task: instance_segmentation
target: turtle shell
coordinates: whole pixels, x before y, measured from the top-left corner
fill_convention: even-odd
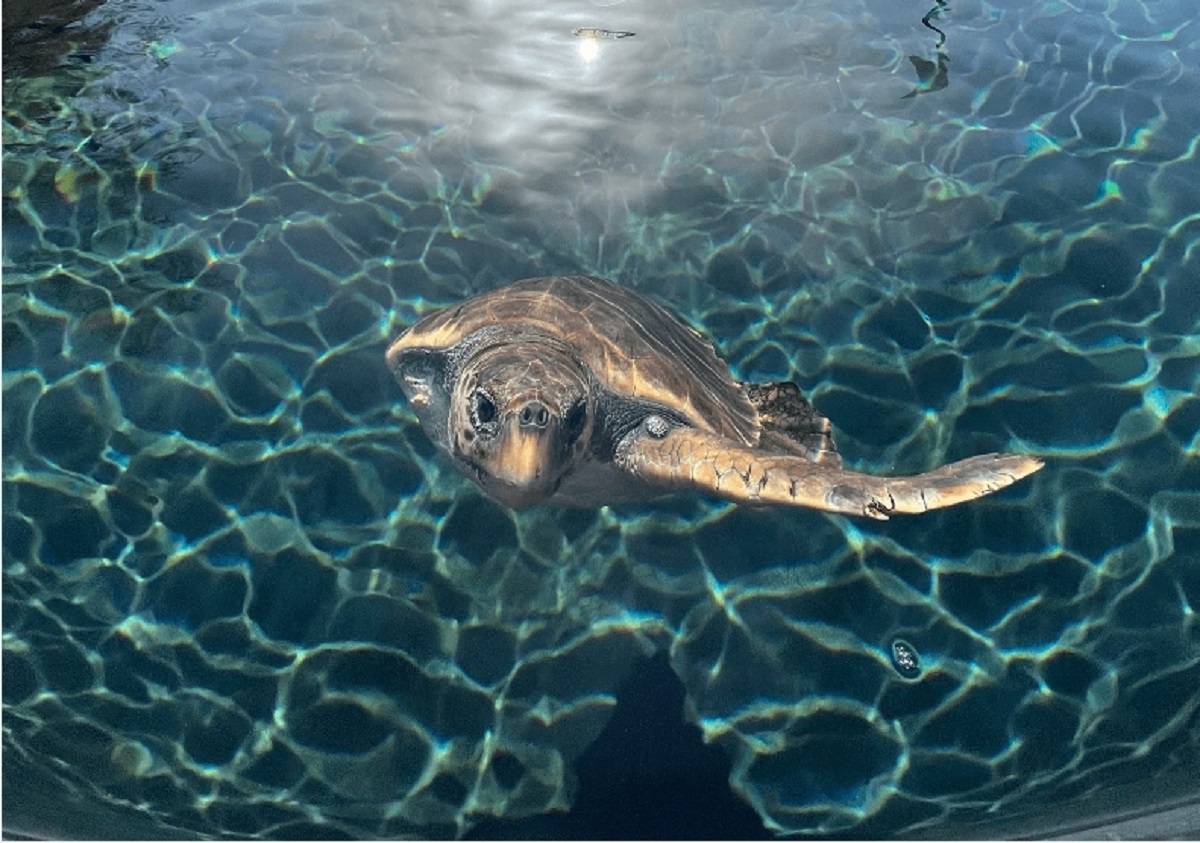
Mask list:
[[[427,316],[399,337],[388,351],[389,360],[395,360],[406,351],[418,349],[448,352],[480,331],[512,326],[516,336],[530,331],[550,336],[572,347],[603,389],[620,396],[659,404],[687,418],[694,427],[752,446],[758,443],[759,425],[756,411],[730,375],[727,365],[717,356],[710,342],[655,302],[627,288],[590,275],[526,279],[480,295]]]

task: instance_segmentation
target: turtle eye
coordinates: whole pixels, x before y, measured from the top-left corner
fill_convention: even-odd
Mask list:
[[[495,435],[497,427],[495,423],[497,413],[497,408],[491,397],[484,390],[477,390],[471,398],[470,415],[472,426],[482,435]]]
[[[568,443],[573,443],[582,432],[586,421],[587,404],[585,399],[579,399],[569,409],[564,420],[564,430]]]

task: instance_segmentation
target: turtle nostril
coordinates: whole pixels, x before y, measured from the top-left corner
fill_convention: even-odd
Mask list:
[[[545,406],[537,401],[532,401],[523,407],[519,414],[519,419],[521,427],[531,427],[544,428],[548,424],[549,418],[549,413]]]

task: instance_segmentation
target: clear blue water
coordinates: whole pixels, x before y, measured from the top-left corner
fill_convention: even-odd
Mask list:
[[[48,834],[448,836],[561,814],[648,765],[614,750],[610,718],[638,699],[639,746],[669,762],[643,789],[667,811],[699,816],[719,798],[686,787],[692,768],[671,769],[670,725],[684,717],[725,767],[740,834],[950,835],[1020,833],[1195,797],[1200,748],[1200,140],[1200,29],[1190,2],[839,2],[457,2],[113,0],[72,6],[73,18],[50,22],[16,3],[5,7],[3,163],[3,761],[6,828]],[[580,272],[602,274],[656,296],[713,337],[741,379],[794,379],[830,419],[848,465],[880,473],[908,473],[981,451],[1014,450],[1044,455],[1049,465],[1031,480],[962,508],[879,524],[805,512],[742,509],[694,497],[596,511],[502,510],[436,457],[383,363],[388,340],[429,310],[525,276]],[[897,640],[919,656],[920,674],[903,677],[891,663]],[[609,811],[573,832],[634,834]],[[573,37],[579,26],[636,32],[620,40]]]

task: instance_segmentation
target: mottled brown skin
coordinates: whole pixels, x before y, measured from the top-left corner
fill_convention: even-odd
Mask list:
[[[596,506],[690,489],[741,503],[791,505],[875,518],[947,507],[998,490],[1038,470],[1043,462],[1033,457],[992,454],[966,459],[914,477],[878,478],[843,469],[827,423],[791,384],[736,384],[706,339],[654,302],[629,289],[594,277],[529,278],[432,314],[401,335],[388,350],[388,362],[432,441],[489,495],[510,507],[546,503],[576,506]]]

